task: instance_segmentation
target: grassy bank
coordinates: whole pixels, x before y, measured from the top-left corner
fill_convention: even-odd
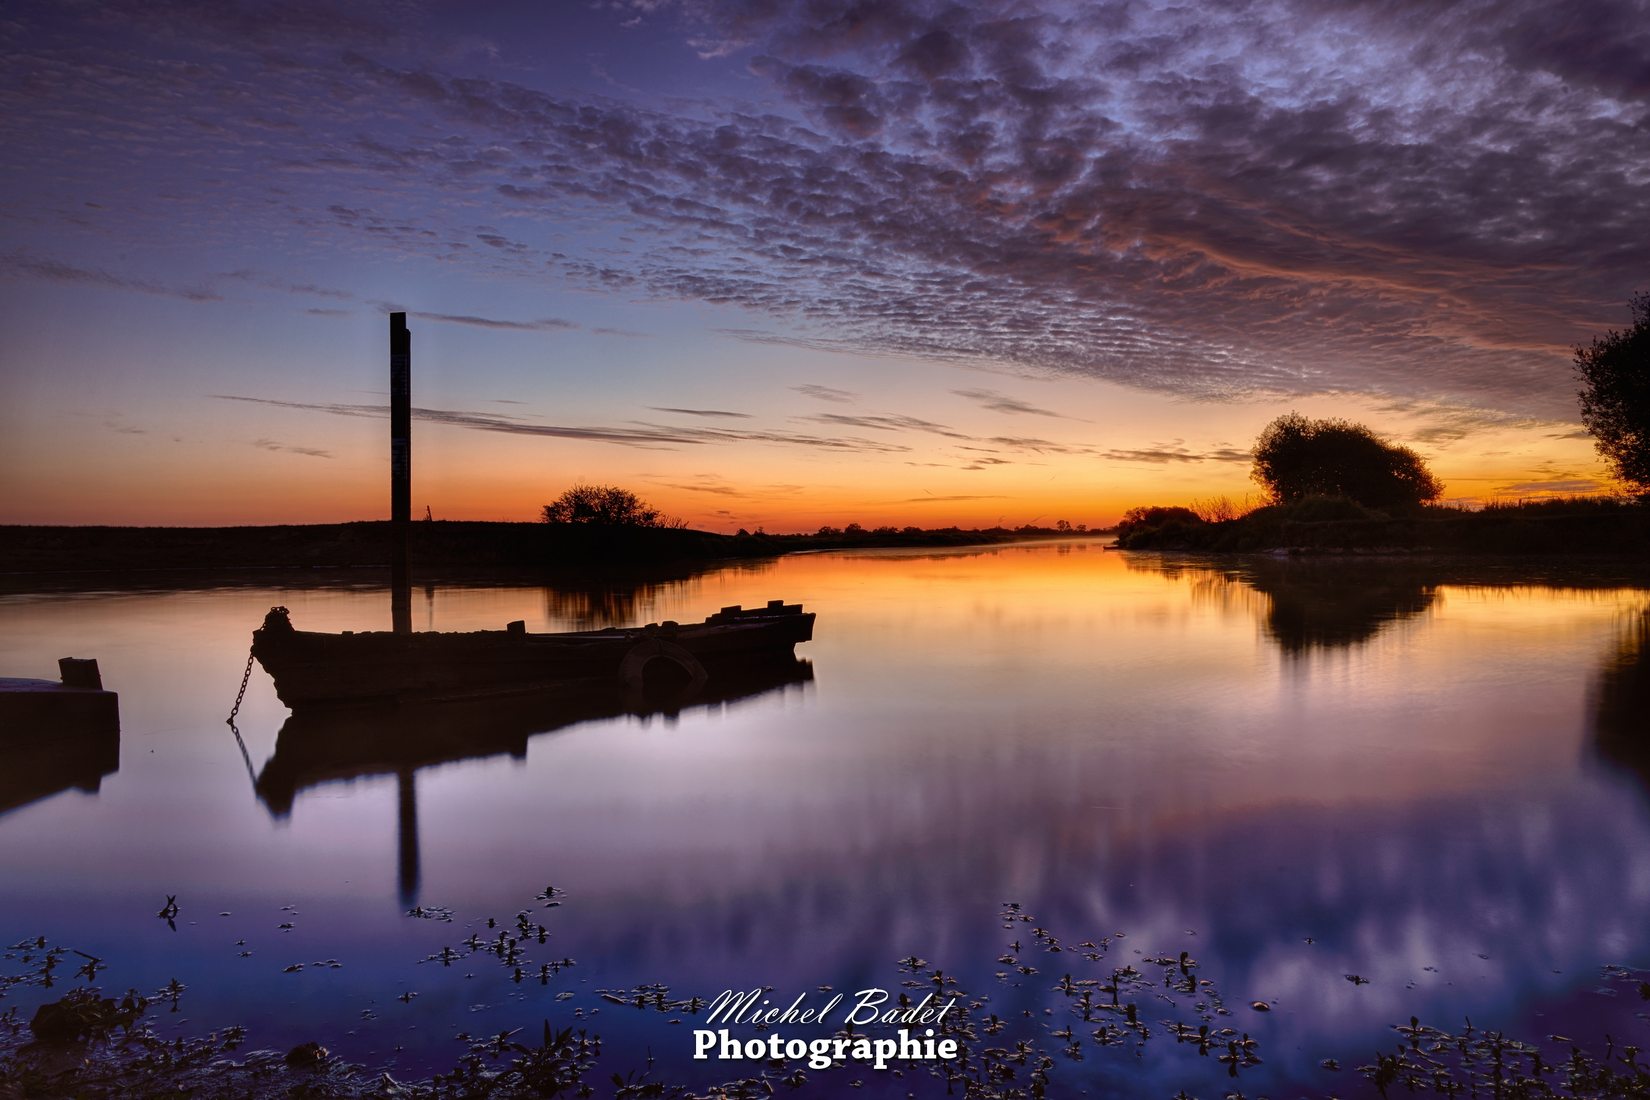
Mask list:
[[[1581,498],[1491,506],[1475,512],[1430,506],[1392,514],[1369,509],[1343,497],[1311,496],[1289,504],[1268,505],[1230,519],[1178,507],[1135,508],[1118,528],[1118,545],[1127,549],[1187,550],[1225,552],[1293,551],[1314,552],[1423,552],[1567,555],[1632,555],[1650,552],[1650,505],[1643,500],[1612,498]]]

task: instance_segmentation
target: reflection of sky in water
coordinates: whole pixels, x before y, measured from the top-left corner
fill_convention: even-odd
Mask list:
[[[1127,931],[1115,954],[1191,951],[1262,1046],[1266,1076],[1311,1081],[1319,1058],[1365,1061],[1411,1013],[1448,1025],[1463,1017],[1529,1034],[1629,1026],[1634,1006],[1592,995],[1601,963],[1650,963],[1650,828],[1640,787],[1594,752],[1595,726],[1643,695],[1643,660],[1632,628],[1645,596],[1627,588],[1488,587],[1362,564],[1338,577],[1320,565],[1174,566],[1082,545],[936,554],[807,555],[622,594],[445,588],[414,593],[417,626],[464,630],[526,617],[530,629],[700,616],[726,603],[800,599],[820,614],[816,640],[800,648],[816,679],[678,715],[594,719],[528,741],[526,755],[452,761],[416,772],[421,902],[453,908],[454,924],[405,918],[397,899],[398,781],[390,772],[300,788],[287,818],[260,805],[223,716],[233,698],[251,629],[276,602],[304,629],[380,628],[389,612],[381,590],[258,590],[10,598],[0,605],[0,670],[47,676],[57,655],[95,655],[122,700],[121,766],[96,796],[66,791],[0,816],[0,937],[47,935],[111,959],[107,988],[186,982],[185,1013],[205,1026],[239,1020],[268,1046],[322,1035],[348,1056],[440,1066],[458,1051],[450,1036],[567,1017],[560,989],[592,1007],[594,989],[665,980],[683,995],[765,983],[785,991],[895,984],[894,960],[915,952],[1009,1003],[1035,1004],[1076,958],[1058,959],[1016,992],[989,981],[1005,941],[998,906],[1016,900],[1068,942]],[[510,922],[548,882],[570,891],[540,955],[580,962],[549,986],[512,983],[491,958],[447,968],[420,961],[491,915]],[[254,768],[271,756],[285,713],[257,671],[240,722]],[[688,1048],[687,1031],[605,1012],[597,1029],[669,1057]],[[1218,1083],[1164,1042],[1139,1063],[1164,1083]],[[152,915],[173,892],[184,908],[176,934]]]

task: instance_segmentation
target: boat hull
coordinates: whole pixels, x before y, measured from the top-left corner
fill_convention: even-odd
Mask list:
[[[811,639],[814,615],[776,601],[761,609],[725,608],[698,624],[664,623],[635,628],[553,634],[531,634],[518,622],[503,630],[448,633],[346,632],[342,635],[294,630],[283,608],[273,609],[253,637],[252,653],[271,676],[281,701],[294,711],[367,702],[477,699],[561,688],[580,691],[638,692],[656,679],[677,680],[689,692],[767,661],[791,659],[795,644]]]

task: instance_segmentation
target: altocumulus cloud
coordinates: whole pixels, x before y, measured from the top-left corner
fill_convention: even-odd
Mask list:
[[[1002,362],[1189,395],[1362,391],[1545,418],[1573,411],[1567,346],[1617,316],[1650,263],[1641,214],[1650,195],[1650,13],[1643,0],[1410,2],[1266,0],[1240,5],[815,0],[808,5],[653,0],[610,17],[677,37],[721,89],[679,106],[545,90],[469,60],[460,44],[419,52],[419,9],[338,11],[306,4],[266,21],[249,5],[173,2],[31,9],[8,30],[13,74],[0,88],[0,136],[52,178],[98,165],[209,161],[244,181],[235,214],[199,228],[203,241],[291,229],[380,254],[417,256],[633,295],[731,305],[767,319],[749,338],[959,361]],[[130,234],[172,200],[199,209],[203,195],[170,186],[131,204]],[[36,258],[23,277],[122,280],[93,268]],[[583,251],[535,225],[600,229],[604,245]],[[91,137],[80,149],[63,149],[53,120],[72,115]],[[364,114],[385,120],[368,138],[357,123]]]

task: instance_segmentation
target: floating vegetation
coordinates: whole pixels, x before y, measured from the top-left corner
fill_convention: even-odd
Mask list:
[[[451,922],[453,918],[453,911],[449,908],[441,906],[417,905],[407,911],[407,916],[415,918],[446,922]]]
[[[954,1043],[955,1057],[889,1056],[885,1072],[857,1055],[871,1034],[839,1014],[823,1023],[836,1028],[821,1059],[768,1056],[710,1064],[742,1075],[710,1086],[705,1064],[685,1061],[682,1048],[662,1067],[644,1044],[638,1051],[630,1022],[625,1045],[605,1044],[593,1023],[601,1009],[661,1017],[660,1023],[714,1027],[715,1003],[656,981],[621,988],[582,984],[542,994],[545,1018],[490,1034],[459,1033],[450,1069],[409,1083],[337,1057],[323,1035],[282,1052],[241,1052],[247,1034],[236,1026],[194,1038],[161,1036],[154,1014],[164,1007],[178,1013],[188,989],[176,979],[150,994],[105,995],[93,982],[110,963],[36,937],[4,951],[0,1001],[17,988],[53,989],[72,954],[86,960],[75,976],[86,983],[42,1000],[27,1021],[16,1006],[0,1014],[0,1096],[406,1098],[433,1100],[555,1096],[640,1098],[766,1098],[782,1091],[835,1097],[850,1088],[979,1100],[1033,1100],[1080,1090],[1105,1093],[1145,1057],[1183,1067],[1177,1077],[1230,1100],[1277,1089],[1279,1081],[1253,1078],[1263,1059],[1264,1022],[1277,1019],[1278,999],[1242,999],[1243,1015],[1234,1017],[1217,985],[1189,950],[1152,954],[1124,946],[1122,931],[1069,942],[1011,902],[999,912],[1004,941],[982,988],[916,954],[895,961],[881,1010],[914,1017],[930,1004],[949,1006],[924,1027],[925,1041]],[[1454,1030],[1411,1018],[1364,1058],[1323,1058],[1302,1072],[1323,1074],[1321,1080],[1290,1080],[1288,1093],[1347,1091],[1346,1064],[1372,1096],[1431,1094],[1446,1097],[1650,1097],[1650,1063],[1640,1046],[1608,1035],[1591,1048],[1554,1033],[1544,1046],[1464,1023]],[[506,982],[550,984],[576,961],[549,946],[550,932],[534,915],[562,895],[549,887],[511,919],[486,918],[420,962],[445,967],[462,960],[491,961]],[[1603,970],[1604,991],[1650,1002],[1650,975],[1613,965]],[[422,906],[408,911],[409,918],[453,923],[451,910]],[[328,959],[286,966],[289,973],[344,965]],[[746,1025],[778,1050],[778,1026]],[[672,1080],[673,1066],[698,1070],[693,1081]],[[409,1005],[420,993],[406,987],[394,999]]]
[[[1404,1040],[1392,1052],[1377,1054],[1375,1062],[1358,1068],[1381,1095],[1431,1093],[1443,1096],[1491,1096],[1508,1100],[1548,1097],[1650,1097],[1650,1064],[1640,1060],[1643,1049],[1606,1035],[1604,1052],[1596,1058],[1566,1037],[1552,1034],[1548,1040],[1568,1049],[1556,1056],[1535,1044],[1509,1038],[1500,1032],[1475,1028],[1468,1019],[1460,1030],[1454,1032],[1422,1024],[1415,1016],[1406,1024],[1393,1028]],[[1605,967],[1606,979],[1635,984],[1640,980],[1623,967]]]

